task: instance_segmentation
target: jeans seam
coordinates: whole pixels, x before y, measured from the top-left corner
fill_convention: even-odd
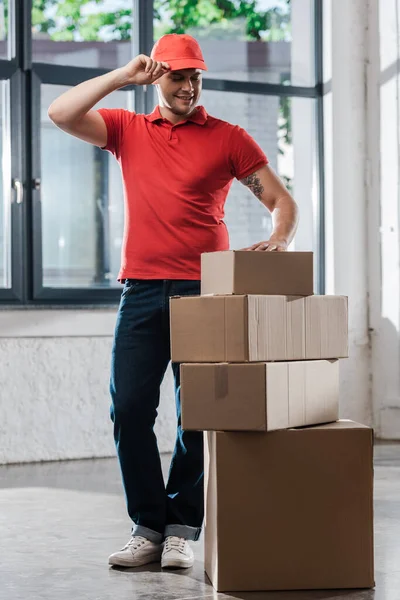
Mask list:
[[[162,315],[162,323],[164,331],[169,334],[169,324],[170,320],[169,309],[169,304],[170,300],[169,295],[169,286],[170,282],[168,280],[164,280],[163,285],[161,305]]]

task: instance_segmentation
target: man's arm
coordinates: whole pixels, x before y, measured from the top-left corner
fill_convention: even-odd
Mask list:
[[[125,66],[103,75],[84,82],[67,91],[54,101],[48,109],[48,114],[51,120],[61,129],[74,136],[99,147],[104,147],[107,143],[107,129],[104,121],[100,114],[92,109],[100,100],[114,91],[128,85],[147,85],[152,83],[169,70],[169,64],[155,61],[144,55],[139,55]]]
[[[241,183],[248,187],[272,214],[273,222],[273,231],[269,240],[257,243],[246,249],[260,251],[285,251],[294,237],[298,223],[298,207],[294,200],[279,178],[270,167],[266,165],[241,181]]]

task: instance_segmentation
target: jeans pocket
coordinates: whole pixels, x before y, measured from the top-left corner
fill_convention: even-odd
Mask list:
[[[128,297],[128,296],[136,290],[140,283],[140,280],[126,279],[123,290],[122,291],[121,297],[124,298]]]

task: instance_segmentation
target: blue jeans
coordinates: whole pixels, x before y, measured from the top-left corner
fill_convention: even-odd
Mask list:
[[[126,498],[128,513],[134,524],[132,531],[133,535],[141,535],[157,543],[170,534],[196,541],[200,536],[204,511],[203,484],[203,432],[182,431],[181,420],[179,364],[172,365],[175,382],[177,421],[177,438],[166,487],[163,478],[160,459],[154,428],[160,396],[160,386],[170,359],[170,334],[169,301],[171,296],[199,295],[201,282],[185,280],[142,280],[128,279],[125,284],[119,308],[112,354],[112,366],[110,388],[112,400],[111,417],[114,424],[114,435]]]

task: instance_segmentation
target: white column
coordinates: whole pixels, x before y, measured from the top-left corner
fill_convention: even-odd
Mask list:
[[[327,293],[341,294],[349,296],[349,340],[350,358],[341,362],[341,417],[354,419],[370,425],[372,421],[369,376],[369,352],[367,312],[367,248],[366,229],[367,211],[365,181],[366,143],[366,109],[365,86],[367,15],[365,0],[332,0],[326,8],[325,16],[331,19],[330,27],[332,44],[331,49],[332,94],[325,104],[326,110],[331,110],[331,114],[325,114],[327,159],[327,185],[331,186],[326,195],[326,228],[329,245],[327,255]]]
[[[376,432],[381,438],[400,439],[400,359],[399,336],[400,322],[399,249],[399,189],[400,177],[399,168],[400,152],[399,148],[400,140],[399,133],[400,119],[399,92],[400,88],[399,65],[400,24],[399,19],[400,4],[398,0],[370,0],[369,13],[370,28],[369,45],[368,94],[369,168],[369,209],[368,213],[369,241],[369,274],[370,318],[372,349],[372,382],[374,417]]]

